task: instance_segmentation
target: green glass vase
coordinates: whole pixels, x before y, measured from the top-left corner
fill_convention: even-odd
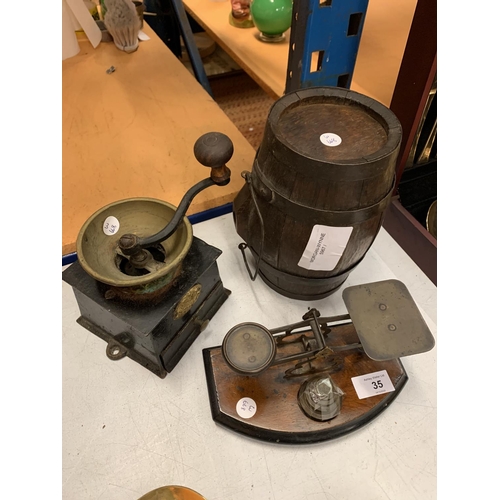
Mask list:
[[[255,25],[260,32],[260,39],[267,42],[278,42],[284,39],[284,33],[290,28],[292,19],[292,0],[253,0],[250,6],[252,18]]]

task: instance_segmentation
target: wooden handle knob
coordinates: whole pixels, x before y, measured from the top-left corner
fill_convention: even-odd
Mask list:
[[[229,137],[224,134],[217,132],[211,132],[201,136],[196,142],[194,146],[194,154],[197,160],[203,165],[211,168],[211,178],[217,185],[225,185],[229,183],[230,177],[230,171],[226,164],[232,157],[234,150],[233,144]]]

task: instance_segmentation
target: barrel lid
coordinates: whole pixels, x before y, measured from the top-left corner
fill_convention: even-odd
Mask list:
[[[315,102],[301,101],[301,105],[295,106],[288,109],[281,115],[276,128],[278,136],[301,153],[314,158],[326,161],[344,160],[361,158],[379,151],[387,143],[387,133],[383,125],[361,107],[348,105],[336,100],[329,102]]]
[[[317,162],[336,164],[363,164],[391,154],[399,147],[402,133],[400,123],[392,111],[377,101],[359,93],[340,88],[324,87],[317,87],[297,91],[284,96],[273,105],[268,120],[274,136],[273,141],[277,148],[272,148],[278,157],[282,149],[288,158],[290,152]]]

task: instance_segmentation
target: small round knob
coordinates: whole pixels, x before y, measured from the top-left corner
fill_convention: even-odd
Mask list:
[[[225,164],[232,158],[234,150],[233,144],[229,137],[224,134],[217,132],[210,132],[201,136],[196,142],[194,146],[194,154],[197,160],[203,165],[211,168],[211,178],[217,185],[225,185],[229,183],[230,175],[230,171]]]
[[[307,320],[320,317],[320,312],[315,308],[313,308],[311,309],[303,315],[302,319],[307,321]]]

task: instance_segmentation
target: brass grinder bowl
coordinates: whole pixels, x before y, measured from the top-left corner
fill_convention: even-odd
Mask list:
[[[118,254],[118,241],[122,235],[129,233],[142,237],[154,235],[168,224],[176,212],[176,207],[169,203],[151,198],[131,198],[111,203],[95,212],[83,225],[78,235],[76,244],[78,259],[83,269],[97,281],[118,289],[130,288],[136,294],[147,293],[160,287],[164,288],[169,282],[174,280],[181,266],[183,260],[191,246],[193,237],[192,227],[186,216],[182,220],[174,234],[160,244],[165,255],[165,264],[160,269],[141,276],[131,276],[122,271],[119,264],[124,258]],[[119,226],[115,234],[109,235],[104,232],[104,226],[109,216],[118,219]]]

